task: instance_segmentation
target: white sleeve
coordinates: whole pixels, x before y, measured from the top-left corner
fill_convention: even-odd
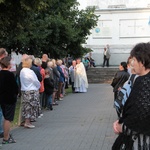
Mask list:
[[[31,70],[31,76],[30,76],[33,84],[39,89],[40,87],[40,82],[39,82],[37,77],[35,73],[33,73],[35,72]]]

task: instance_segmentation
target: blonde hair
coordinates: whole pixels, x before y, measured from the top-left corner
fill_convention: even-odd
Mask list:
[[[60,65],[58,66],[62,65],[62,60],[58,59],[60,60],[57,60],[57,65]]]
[[[53,68],[56,67],[56,60],[54,59],[52,59],[53,64]]]
[[[38,65],[36,66],[41,66],[42,62],[40,58],[35,58],[34,60],[34,64]]]
[[[51,68],[53,67],[53,62],[52,61],[48,61],[47,66]]]
[[[25,68],[31,68],[32,64],[32,59],[28,57],[29,58],[24,59],[22,63],[22,67]]]

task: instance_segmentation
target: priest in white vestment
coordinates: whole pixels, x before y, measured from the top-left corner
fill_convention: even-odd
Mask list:
[[[75,60],[77,61],[77,64],[75,68],[75,81],[74,82],[75,92],[87,92],[88,84],[87,76],[86,73],[85,68],[83,64],[80,59]]]

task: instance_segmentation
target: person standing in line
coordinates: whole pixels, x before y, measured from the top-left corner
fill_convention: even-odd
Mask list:
[[[130,53],[131,59],[132,57],[131,65],[133,68],[136,74],[140,76],[136,78],[136,79],[128,99],[127,100],[123,108],[123,112],[122,116],[119,120],[115,121],[113,125],[114,133],[119,135],[118,136],[114,143],[112,147],[112,150],[119,150],[123,149],[128,150],[149,150],[150,148],[150,127],[149,129],[150,121],[150,42],[148,43],[140,43],[136,44]]]
[[[69,68],[69,72],[71,83],[72,89],[72,93],[75,93],[74,82],[75,78],[74,80],[75,76],[75,72],[76,62],[74,59],[72,62],[72,64]]]
[[[58,85],[60,74],[57,69],[56,60],[54,59],[52,59],[53,65],[52,67],[53,71],[54,87],[53,96],[52,97],[53,105],[58,105],[58,103],[55,99],[56,94],[58,90]]]
[[[48,56],[47,54],[43,54],[42,57],[42,63],[41,67],[44,69],[46,69],[47,68]]]
[[[63,85],[65,81],[65,77],[62,69],[60,66],[62,65],[62,60],[57,60],[57,69],[60,75],[59,80],[58,87],[57,96],[57,100],[61,100],[59,101],[63,100],[60,96]]]
[[[109,67],[109,60],[111,55],[110,52],[109,46],[108,43],[104,49],[103,58],[103,68],[105,65],[106,62],[106,66]]]
[[[0,65],[2,69],[0,72],[0,103],[2,111],[4,118],[4,122],[3,126],[4,132],[4,137],[2,143],[3,144],[16,143],[16,142],[10,134],[11,121],[13,121],[14,117],[16,104],[18,92],[18,88],[17,83],[15,77],[13,73],[9,71],[11,67],[11,57],[7,56],[0,60]]]
[[[2,132],[4,132],[3,129],[3,115],[2,110],[0,105],[0,138],[3,138],[4,137],[4,133]],[[8,55],[8,54],[6,50],[7,49],[1,48],[0,49],[0,60]],[[0,71],[2,69],[0,66]]]
[[[43,104],[42,106],[44,99],[44,85],[45,71],[41,66],[42,62],[40,58],[35,58],[34,60],[34,64],[37,66],[40,71],[41,77],[42,75],[42,81],[40,83],[41,85],[39,90],[40,96],[40,101],[38,111],[39,115],[39,119],[40,118],[43,116],[42,111]]]
[[[47,104],[46,109],[49,110],[53,110],[52,93],[53,95],[54,87],[54,81],[51,77],[53,72],[51,72],[49,68],[46,68],[45,71],[44,88],[46,89],[44,91],[46,95],[46,100]]]
[[[22,61],[22,67],[23,67],[20,73],[21,88],[22,96],[22,118],[26,119],[25,120],[24,128],[35,128],[35,126],[31,124],[31,120],[36,120],[36,119],[38,116],[37,112],[39,97],[39,93],[40,83],[34,71],[30,69],[32,65],[32,59],[29,57]]]

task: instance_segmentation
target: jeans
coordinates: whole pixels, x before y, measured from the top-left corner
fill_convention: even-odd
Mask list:
[[[3,131],[3,119],[4,121],[2,110],[0,106],[0,133],[4,132]]]
[[[52,105],[52,94],[50,95],[46,95],[47,99],[47,107],[51,107],[49,106]]]

